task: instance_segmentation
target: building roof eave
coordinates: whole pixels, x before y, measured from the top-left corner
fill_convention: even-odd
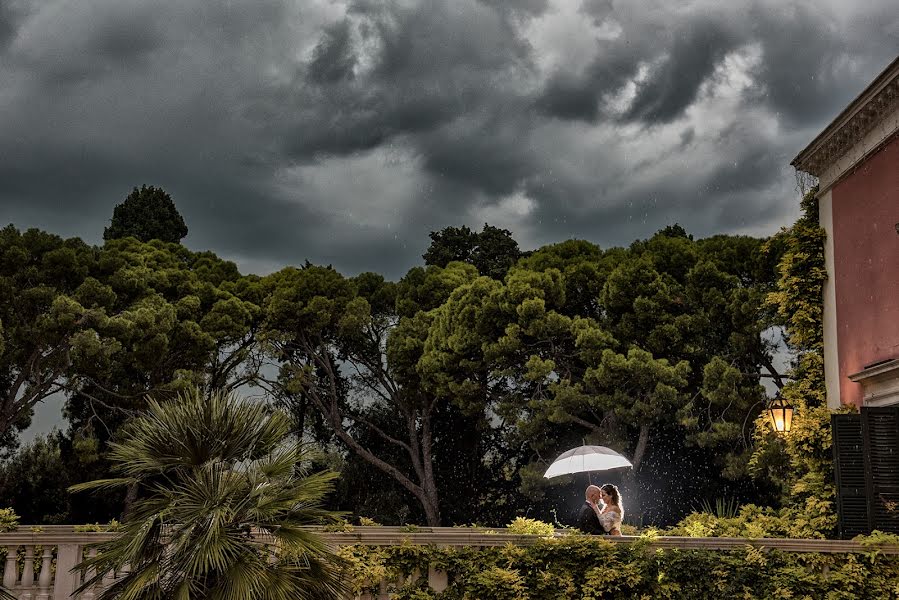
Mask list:
[[[804,149],[789,163],[798,170],[819,177],[829,165],[846,152],[879,122],[881,118],[899,105],[899,56]]]

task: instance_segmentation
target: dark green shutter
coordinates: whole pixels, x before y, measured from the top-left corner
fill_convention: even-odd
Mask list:
[[[832,414],[834,469],[837,493],[837,510],[839,518],[839,536],[845,539],[869,532],[868,501],[866,491],[865,453],[862,432],[862,417],[858,414]]]
[[[864,442],[866,481],[866,492],[868,503],[868,518],[869,528],[892,533],[899,533],[899,407],[874,407],[862,409],[862,435]]]

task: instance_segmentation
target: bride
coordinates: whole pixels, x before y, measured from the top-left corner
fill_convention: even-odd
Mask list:
[[[600,496],[602,506],[598,505],[593,505],[600,523],[605,531],[610,535],[621,536],[621,526],[623,515],[623,507],[620,494],[617,486],[610,484],[606,484],[600,487]]]

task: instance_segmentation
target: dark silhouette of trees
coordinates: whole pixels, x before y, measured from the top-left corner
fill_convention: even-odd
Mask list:
[[[520,250],[510,231],[485,224],[483,229],[479,234],[466,227],[447,227],[437,232],[430,232],[431,244],[423,256],[426,264],[445,267],[451,262],[463,262],[475,266],[480,274],[496,279],[502,279],[522,255]]]
[[[104,229],[103,239],[107,241],[132,236],[143,242],[147,242],[156,239],[166,242],[177,243],[188,234],[188,229],[170,196],[161,188],[144,185],[139,189],[135,187],[122,203],[115,207],[110,226]]]

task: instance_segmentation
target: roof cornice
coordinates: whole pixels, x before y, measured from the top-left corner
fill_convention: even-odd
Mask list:
[[[899,56],[867,87],[867,88],[834,119],[790,164],[797,169],[818,177],[835,161],[842,156],[879,123],[884,116],[889,114],[899,106]]]

